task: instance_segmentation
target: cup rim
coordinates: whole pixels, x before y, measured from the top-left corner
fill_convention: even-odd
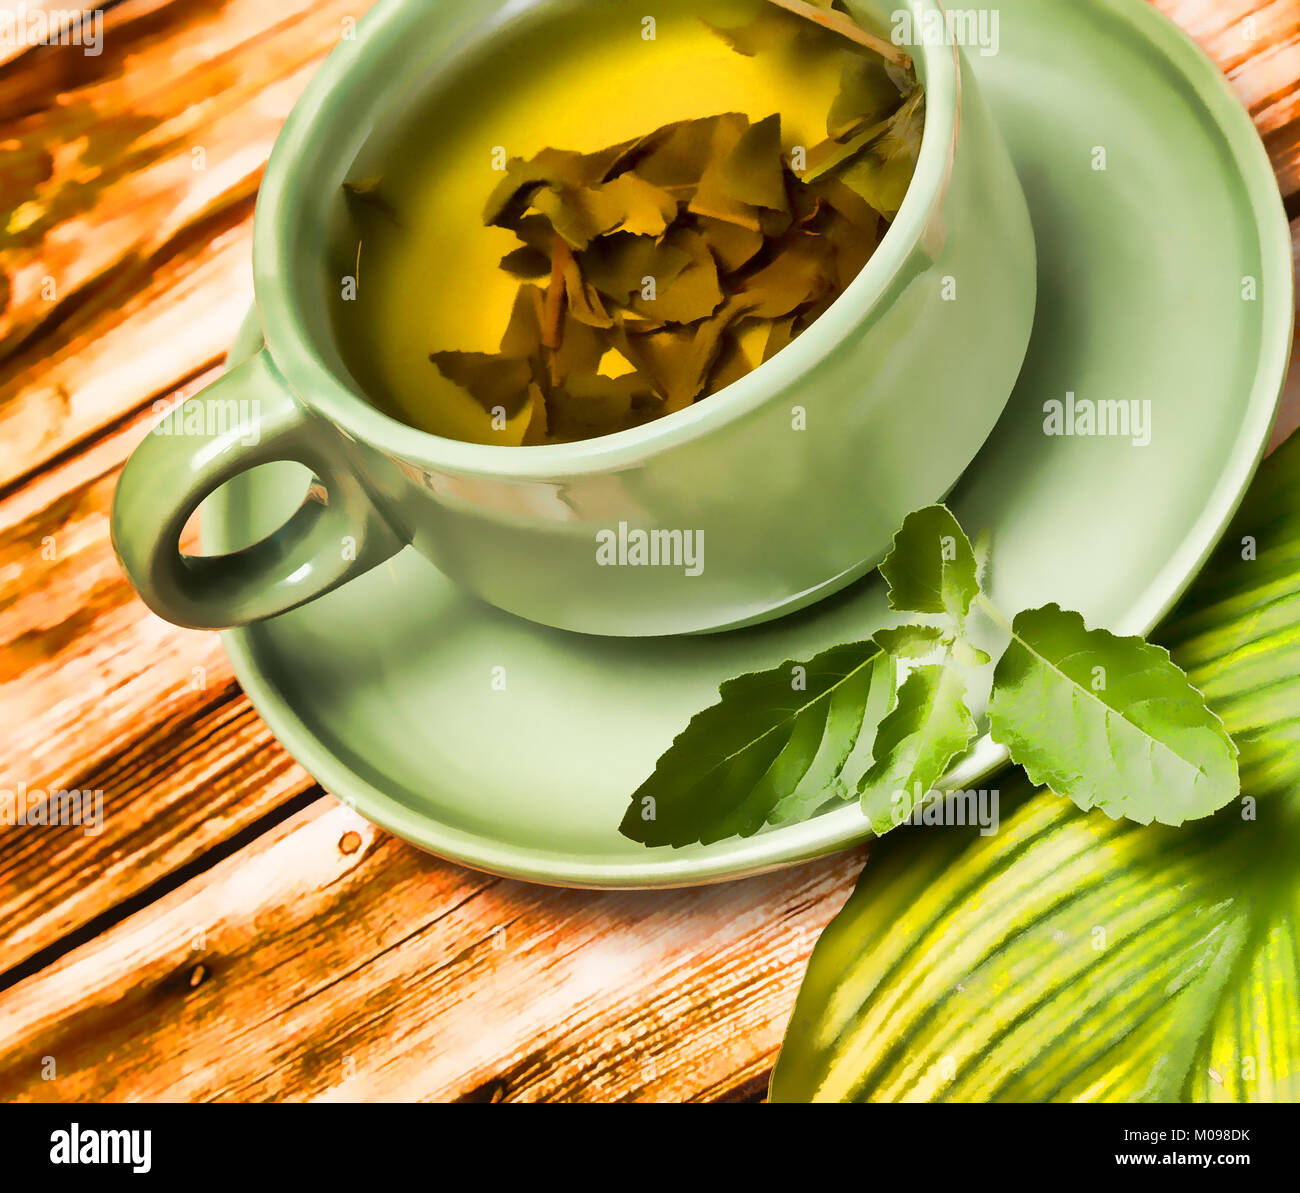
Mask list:
[[[641,426],[573,443],[522,446],[469,443],[409,426],[361,398],[322,362],[312,346],[301,303],[283,280],[295,276],[287,255],[297,214],[310,189],[296,165],[337,120],[346,117],[341,83],[363,67],[366,48],[405,35],[411,0],[383,0],[357,23],[355,42],[340,44],[322,63],[293,108],[276,141],[260,189],[253,233],[254,291],[267,351],[299,400],[354,439],[415,466],[463,474],[527,480],[601,472],[633,466],[661,452],[702,437],[760,408],[800,379],[810,360],[823,359],[878,304],[922,242],[948,190],[960,123],[961,65],[958,45],[918,37],[906,48],[924,63],[926,109],[918,163],[899,212],[866,265],[830,307],[789,348],[714,395]],[[942,9],[939,0],[908,0],[915,16]]]

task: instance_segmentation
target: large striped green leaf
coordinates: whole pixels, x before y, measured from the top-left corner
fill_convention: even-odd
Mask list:
[[[855,895],[817,943],[771,1084],[773,1100],[1098,1100],[1287,1101],[1300,1099],[1300,582],[1300,439],[1294,439],[1265,466],[1216,557],[1161,637],[1241,747],[1242,798],[1213,817],[1179,829],[1112,821],[1013,777],[1003,781],[1003,831],[987,838],[962,829],[910,828],[877,844]]]

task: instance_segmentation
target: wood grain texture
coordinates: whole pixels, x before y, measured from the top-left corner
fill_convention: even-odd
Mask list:
[[[108,538],[108,514],[118,469],[154,417],[145,412],[0,500],[0,725],[4,725],[3,788],[102,790],[104,803],[103,831],[89,836],[78,826],[0,830],[0,973],[238,831],[281,802],[310,787],[312,780],[281,750],[239,690],[217,636],[178,629],[159,620],[136,600],[116,562]],[[198,391],[216,372],[197,376],[172,398]]]
[[[102,55],[89,57],[67,47],[31,50],[0,74],[0,113],[7,113],[0,167],[0,189],[9,212],[0,257],[8,299],[0,308],[0,486],[21,477],[223,353],[247,304],[249,288],[247,227],[232,241],[214,245],[212,234],[245,224],[274,136],[317,64],[368,5],[332,0],[197,0],[187,4],[126,1],[106,13]],[[109,377],[94,367],[105,358],[114,361]]]
[[[1300,4],[1293,0],[1154,0],[1154,4],[1182,26],[1223,70],[1250,113],[1271,156],[1284,197],[1300,193]]]
[[[152,421],[154,402],[194,394],[209,381],[249,301],[251,209],[265,158],[283,116],[347,19],[368,7],[336,0],[120,0],[105,11],[105,53],[97,59],[38,47],[0,52],[0,786],[102,788],[105,829],[0,830],[0,972],[49,961],[0,994],[0,1099],[201,1098],[727,1099],[760,1093],[813,938],[847,894],[862,859],[853,853],[771,877],[691,892],[617,895],[554,891],[484,878],[418,854],[326,798],[276,824],[312,781],[278,746],[238,689],[217,638],[164,625],[132,598],[107,545],[107,511],[118,468]],[[1300,4],[1293,0],[1158,0],[1222,65],[1263,135],[1286,195],[1300,196]],[[1300,426],[1300,372],[1294,373],[1280,430]],[[221,850],[271,822],[271,827],[222,861]],[[42,1081],[41,1057],[55,1056],[57,1080]]]
[[[434,860],[374,828],[347,809],[323,799],[234,856],[7,994],[0,1023],[0,1100],[142,1099],[147,1100],[686,1100],[718,1098],[761,1077],[774,1056],[809,952],[824,925],[842,904],[864,859],[860,850],[781,874],[683,892],[596,893],[550,889],[491,878]]]
[[[218,639],[161,623],[134,599],[111,554],[107,517],[117,470],[156,416],[153,407],[192,395],[209,382],[249,304],[252,200],[274,135],[312,70],[366,4],[122,1],[105,13],[103,55],[88,57],[68,48],[29,47],[0,72],[0,210],[7,216],[0,257],[0,495],[0,695],[5,787],[104,789],[105,831],[89,838],[76,828],[0,833],[0,974],[190,862],[311,785],[311,779],[278,747],[237,688]]]

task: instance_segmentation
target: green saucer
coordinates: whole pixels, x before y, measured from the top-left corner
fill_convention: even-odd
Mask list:
[[[1234,511],[1267,442],[1289,354],[1293,307],[1290,240],[1269,162],[1246,114],[1211,63],[1144,0],[1003,0],[997,54],[967,51],[1012,150],[1029,199],[1040,253],[1039,309],[1028,360],[1006,413],[949,502],[970,534],[991,529],[995,547],[992,595],[1005,608],[1057,600],[1118,633],[1147,632],[1180,596]],[[716,636],[646,640],[598,639],[537,627],[466,597],[421,556],[411,551],[295,613],[223,635],[237,675],[278,739],[326,789],[368,818],[421,847],[480,869],[549,883],[609,887],[675,886],[743,876],[825,854],[870,836],[856,806],[837,808],[810,821],[704,847],[645,849],[617,833],[627,800],[692,714],[713,702],[721,680],[868,635],[887,619],[882,587],[871,579],[811,609],[760,627]],[[205,550],[227,551],[272,531],[300,501],[308,480],[298,465],[272,465],[248,473],[211,498],[202,511]],[[1150,401],[1152,439],[1045,435],[1044,404],[1077,401]],[[950,776],[953,787],[971,787],[1005,760],[987,739]],[[252,314],[231,351],[237,362],[261,344]]]

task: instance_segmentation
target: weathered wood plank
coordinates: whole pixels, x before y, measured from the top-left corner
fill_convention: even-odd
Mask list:
[[[216,357],[248,297],[247,231],[214,256],[206,242],[247,214],[277,130],[320,60],[369,4],[283,0],[272,8],[258,0],[188,4],[123,2],[106,13],[103,54],[90,58],[69,47],[30,49],[0,74],[0,113],[17,113],[0,132],[0,208],[9,213],[0,249],[0,324],[0,486],[14,481]],[[96,358],[115,361],[114,375],[102,379],[89,370]],[[151,348],[136,370],[125,368],[144,336]],[[168,279],[168,264],[178,255],[209,266],[206,272],[183,259]]]
[[[0,1097],[2,1101],[108,1099],[682,1100],[719,1097],[758,1078],[775,1054],[811,945],[847,895],[864,857],[859,851],[758,879],[682,892],[595,893],[542,888],[480,876],[428,857],[373,828],[348,809],[324,799],[82,949],[3,995],[0,1019]],[[54,1057],[57,1079],[42,1080],[44,1057]]]
[[[1284,197],[1300,193],[1300,6],[1293,0],[1151,0],[1188,32],[1223,70],[1250,113],[1269,151]]]
[[[311,786],[311,780],[281,749],[239,691],[217,636],[178,629],[157,619],[135,599],[112,554],[106,526],[119,465],[154,419],[147,411],[0,501],[0,788],[103,790],[104,829],[90,836],[74,825],[0,827],[0,973],[131,896]],[[217,373],[201,374],[172,398],[194,392]]]
[[[1179,23],[1209,54],[1229,78],[1253,118],[1271,156],[1284,196],[1300,193],[1300,6],[1293,0],[1154,0],[1157,6]]]
[[[245,217],[231,228],[215,231],[210,239],[188,246],[150,272],[146,279],[121,278],[104,287],[89,306],[0,365],[0,462],[0,486],[39,472],[52,458],[152,399],[163,398],[181,378],[220,362],[248,308],[251,290],[251,199]]]
[[[38,49],[48,39],[51,44],[87,45],[94,53],[94,40],[97,30],[102,30],[102,24],[96,24],[92,18],[83,32],[81,28],[81,12],[90,10],[76,9],[65,0],[26,0],[25,5],[5,4],[5,10],[17,16],[22,13],[23,22],[6,41],[0,43],[0,68],[25,54]],[[116,0],[96,6],[101,15]]]

